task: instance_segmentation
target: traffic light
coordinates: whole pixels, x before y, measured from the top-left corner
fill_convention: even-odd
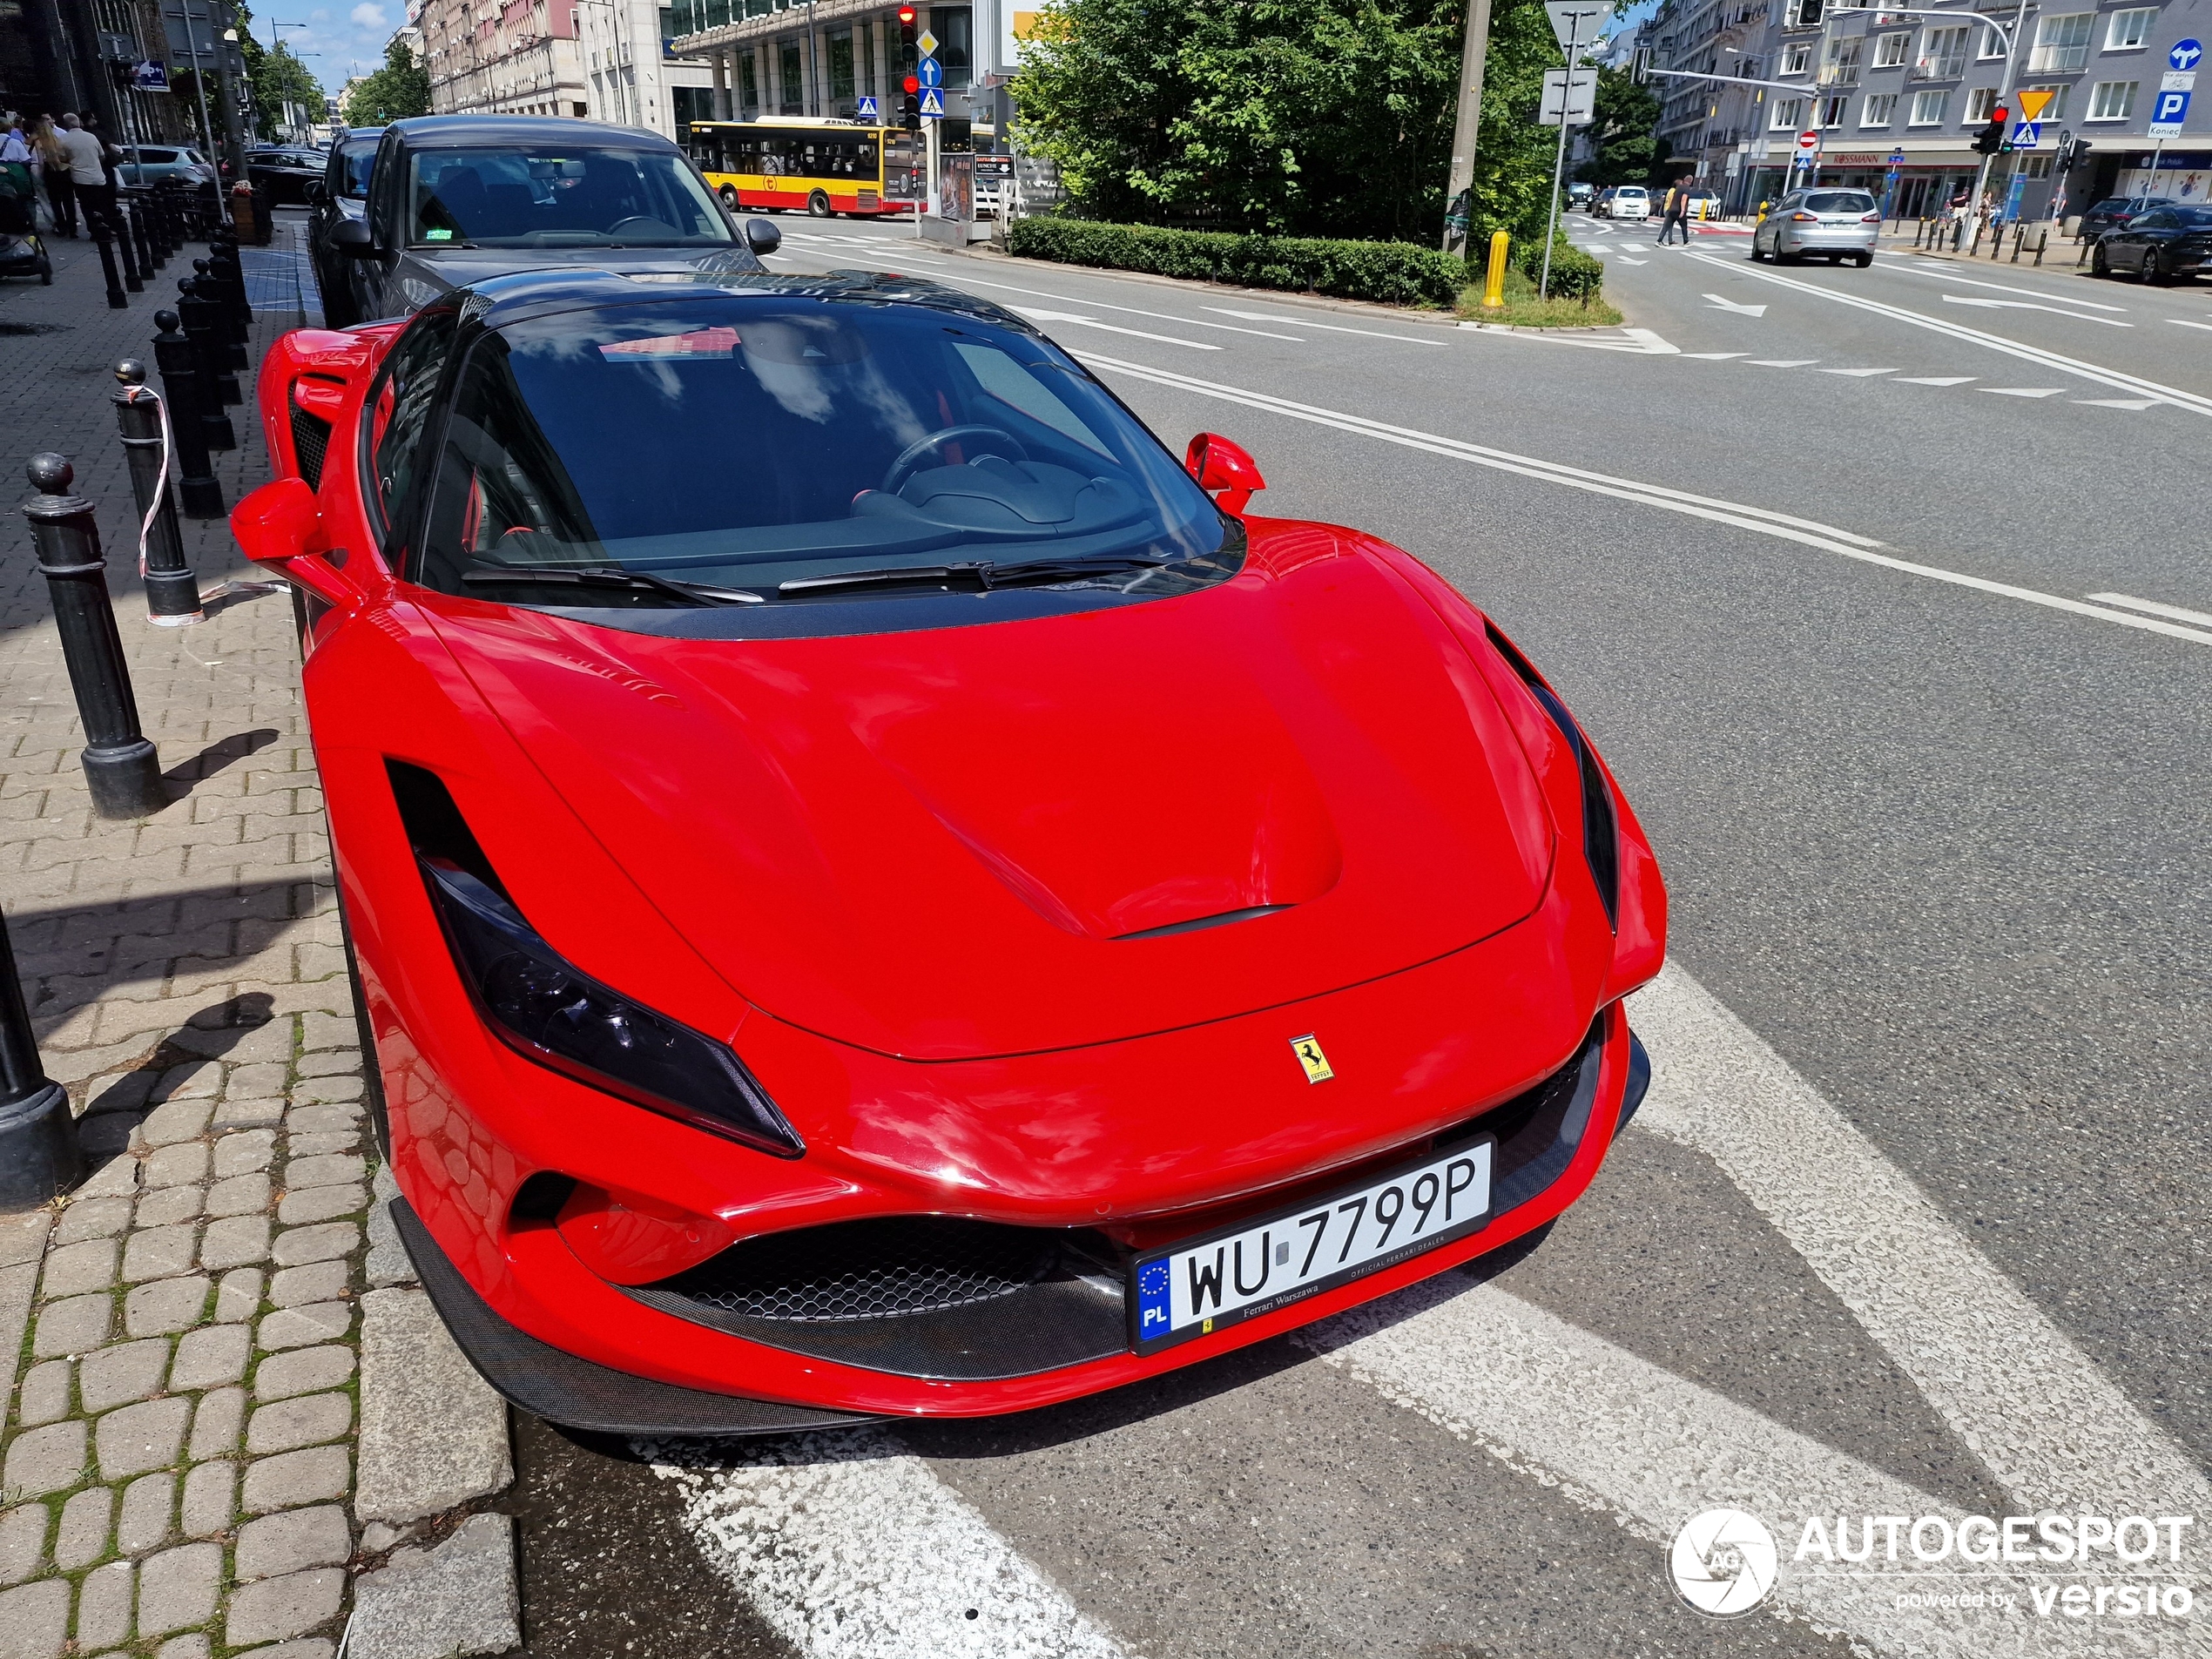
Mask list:
[[[2006,134],[2010,113],[2006,106],[1998,105],[1991,110],[1988,123],[1972,142],[1971,148],[1980,154],[1993,154],[2006,147]]]
[[[918,11],[913,4],[900,4],[896,13],[900,34],[900,70],[903,78],[903,125],[909,133],[921,131],[920,84],[917,75],[919,57],[917,34]]]
[[[2054,165],[2057,171],[2063,172],[2080,164],[2092,146],[2090,140],[2077,138],[2060,144],[2054,158]]]
[[[1630,65],[1630,78],[1633,84],[1647,84],[1650,78],[1653,53],[1651,48],[1639,47],[1633,50]]]

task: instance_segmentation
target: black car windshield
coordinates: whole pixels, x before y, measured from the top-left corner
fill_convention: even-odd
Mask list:
[[[2173,220],[2179,226],[2188,230],[2212,228],[2212,207],[2179,207],[2170,210]]]
[[[378,145],[376,140],[347,142],[341,148],[341,195],[353,199],[366,199],[371,170]]]
[[[735,240],[726,221],[685,159],[673,149],[586,146],[572,148],[454,148],[416,152],[410,158],[410,245],[431,247],[461,245],[505,247],[590,246],[727,246]]]
[[[800,295],[772,288],[554,315],[485,332],[471,347],[455,389],[425,536],[410,574],[431,589],[512,604],[648,607],[891,597],[914,592],[1108,583],[1150,597],[1225,577],[1224,518],[1146,429],[1054,347],[1033,335],[948,308]]]

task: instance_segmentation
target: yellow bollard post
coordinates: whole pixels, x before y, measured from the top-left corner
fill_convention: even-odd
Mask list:
[[[1511,239],[1508,233],[1499,231],[1493,233],[1486,275],[1482,305],[1484,308],[1501,308],[1503,304],[1502,291],[1507,263],[1507,254]]]

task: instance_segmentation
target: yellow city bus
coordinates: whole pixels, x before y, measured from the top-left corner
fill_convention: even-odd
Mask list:
[[[772,117],[752,122],[698,122],[690,125],[687,149],[703,175],[732,212],[765,208],[802,209],[819,218],[841,213],[868,215],[903,213],[926,192],[926,157],[921,139],[903,132],[869,124]]]

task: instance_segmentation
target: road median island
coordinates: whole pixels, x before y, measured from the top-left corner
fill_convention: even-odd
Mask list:
[[[1295,293],[1309,293],[1400,306],[1452,307],[1469,280],[1465,260],[1440,251],[1407,244],[1255,235],[1039,217],[1014,220],[1007,229],[1007,253],[1017,257]]]

